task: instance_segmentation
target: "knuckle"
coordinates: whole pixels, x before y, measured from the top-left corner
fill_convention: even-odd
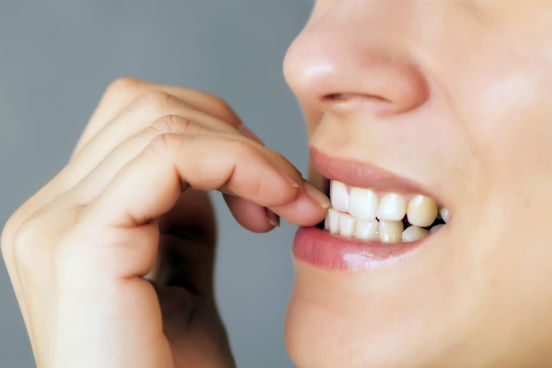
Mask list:
[[[6,223],[3,228],[2,230],[0,243],[3,256],[6,261],[8,257],[9,252],[10,254],[12,242],[9,240],[13,238],[13,224],[14,220],[13,215]]]
[[[178,136],[172,133],[165,133],[157,136],[151,143],[148,148],[152,152],[159,155],[168,156],[174,149],[176,147]]]
[[[151,127],[154,133],[154,134],[175,133],[186,133],[191,132],[193,127],[193,123],[188,119],[179,116],[170,114],[172,115],[166,115],[156,121]]]
[[[143,104],[154,111],[163,114],[170,110],[174,106],[177,104],[176,98],[170,94],[163,91],[157,90],[152,90],[143,94],[139,99],[139,104]]]
[[[22,223],[14,234],[11,242],[13,257],[16,264],[21,265],[25,265],[33,263],[33,259],[40,257],[39,252],[42,247],[42,243],[44,239],[44,233],[42,230],[45,225],[42,216],[33,214]]]
[[[133,94],[138,90],[142,82],[138,79],[127,77],[116,78],[106,89],[105,95],[108,99],[113,98],[117,96]]]
[[[0,239],[1,249],[3,257],[5,262],[12,261],[13,259],[13,252],[15,240],[18,238],[18,233],[22,225],[25,221],[29,214],[24,208],[26,206],[22,206],[12,214],[3,227]]]
[[[209,94],[206,94],[205,96],[210,105],[217,108],[221,110],[225,110],[231,112],[232,110],[227,102],[222,98],[218,96]]]

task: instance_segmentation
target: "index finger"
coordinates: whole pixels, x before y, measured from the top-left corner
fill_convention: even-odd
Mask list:
[[[179,134],[164,134],[157,139],[119,172],[105,190],[89,207],[87,213],[97,221],[111,227],[125,227],[142,225],[170,210],[180,196],[182,190],[189,186],[195,189],[206,190],[217,189],[234,194],[263,206],[279,206],[294,200],[302,183],[298,183],[249,143],[239,140],[218,136]]]

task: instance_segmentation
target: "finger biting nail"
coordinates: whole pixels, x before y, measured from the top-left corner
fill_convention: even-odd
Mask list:
[[[323,193],[317,188],[309,182],[305,180],[304,182],[304,186],[306,191],[310,198],[311,198],[319,204],[321,208],[326,209],[328,209],[331,205],[331,203],[327,196]]]

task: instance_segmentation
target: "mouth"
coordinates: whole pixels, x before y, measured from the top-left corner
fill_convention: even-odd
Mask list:
[[[451,217],[448,209],[436,196],[429,193],[427,189],[413,181],[372,165],[357,161],[338,159],[311,148],[311,156],[313,165],[324,178],[322,188],[330,198],[332,206],[328,211],[324,221],[313,227],[301,227],[295,237],[293,251],[295,258],[324,269],[358,271],[377,268],[394,263],[400,259],[413,254],[438,234],[447,232]]]

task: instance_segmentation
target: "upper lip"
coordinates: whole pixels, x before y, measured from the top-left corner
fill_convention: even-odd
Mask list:
[[[434,195],[427,193],[427,190],[418,183],[410,179],[398,175],[392,172],[372,164],[352,159],[347,159],[335,157],[323,152],[312,146],[309,147],[311,159],[313,165],[319,173],[328,179],[335,179],[351,186],[369,188],[376,191],[394,192],[403,193],[414,193],[427,195],[436,199]]]

